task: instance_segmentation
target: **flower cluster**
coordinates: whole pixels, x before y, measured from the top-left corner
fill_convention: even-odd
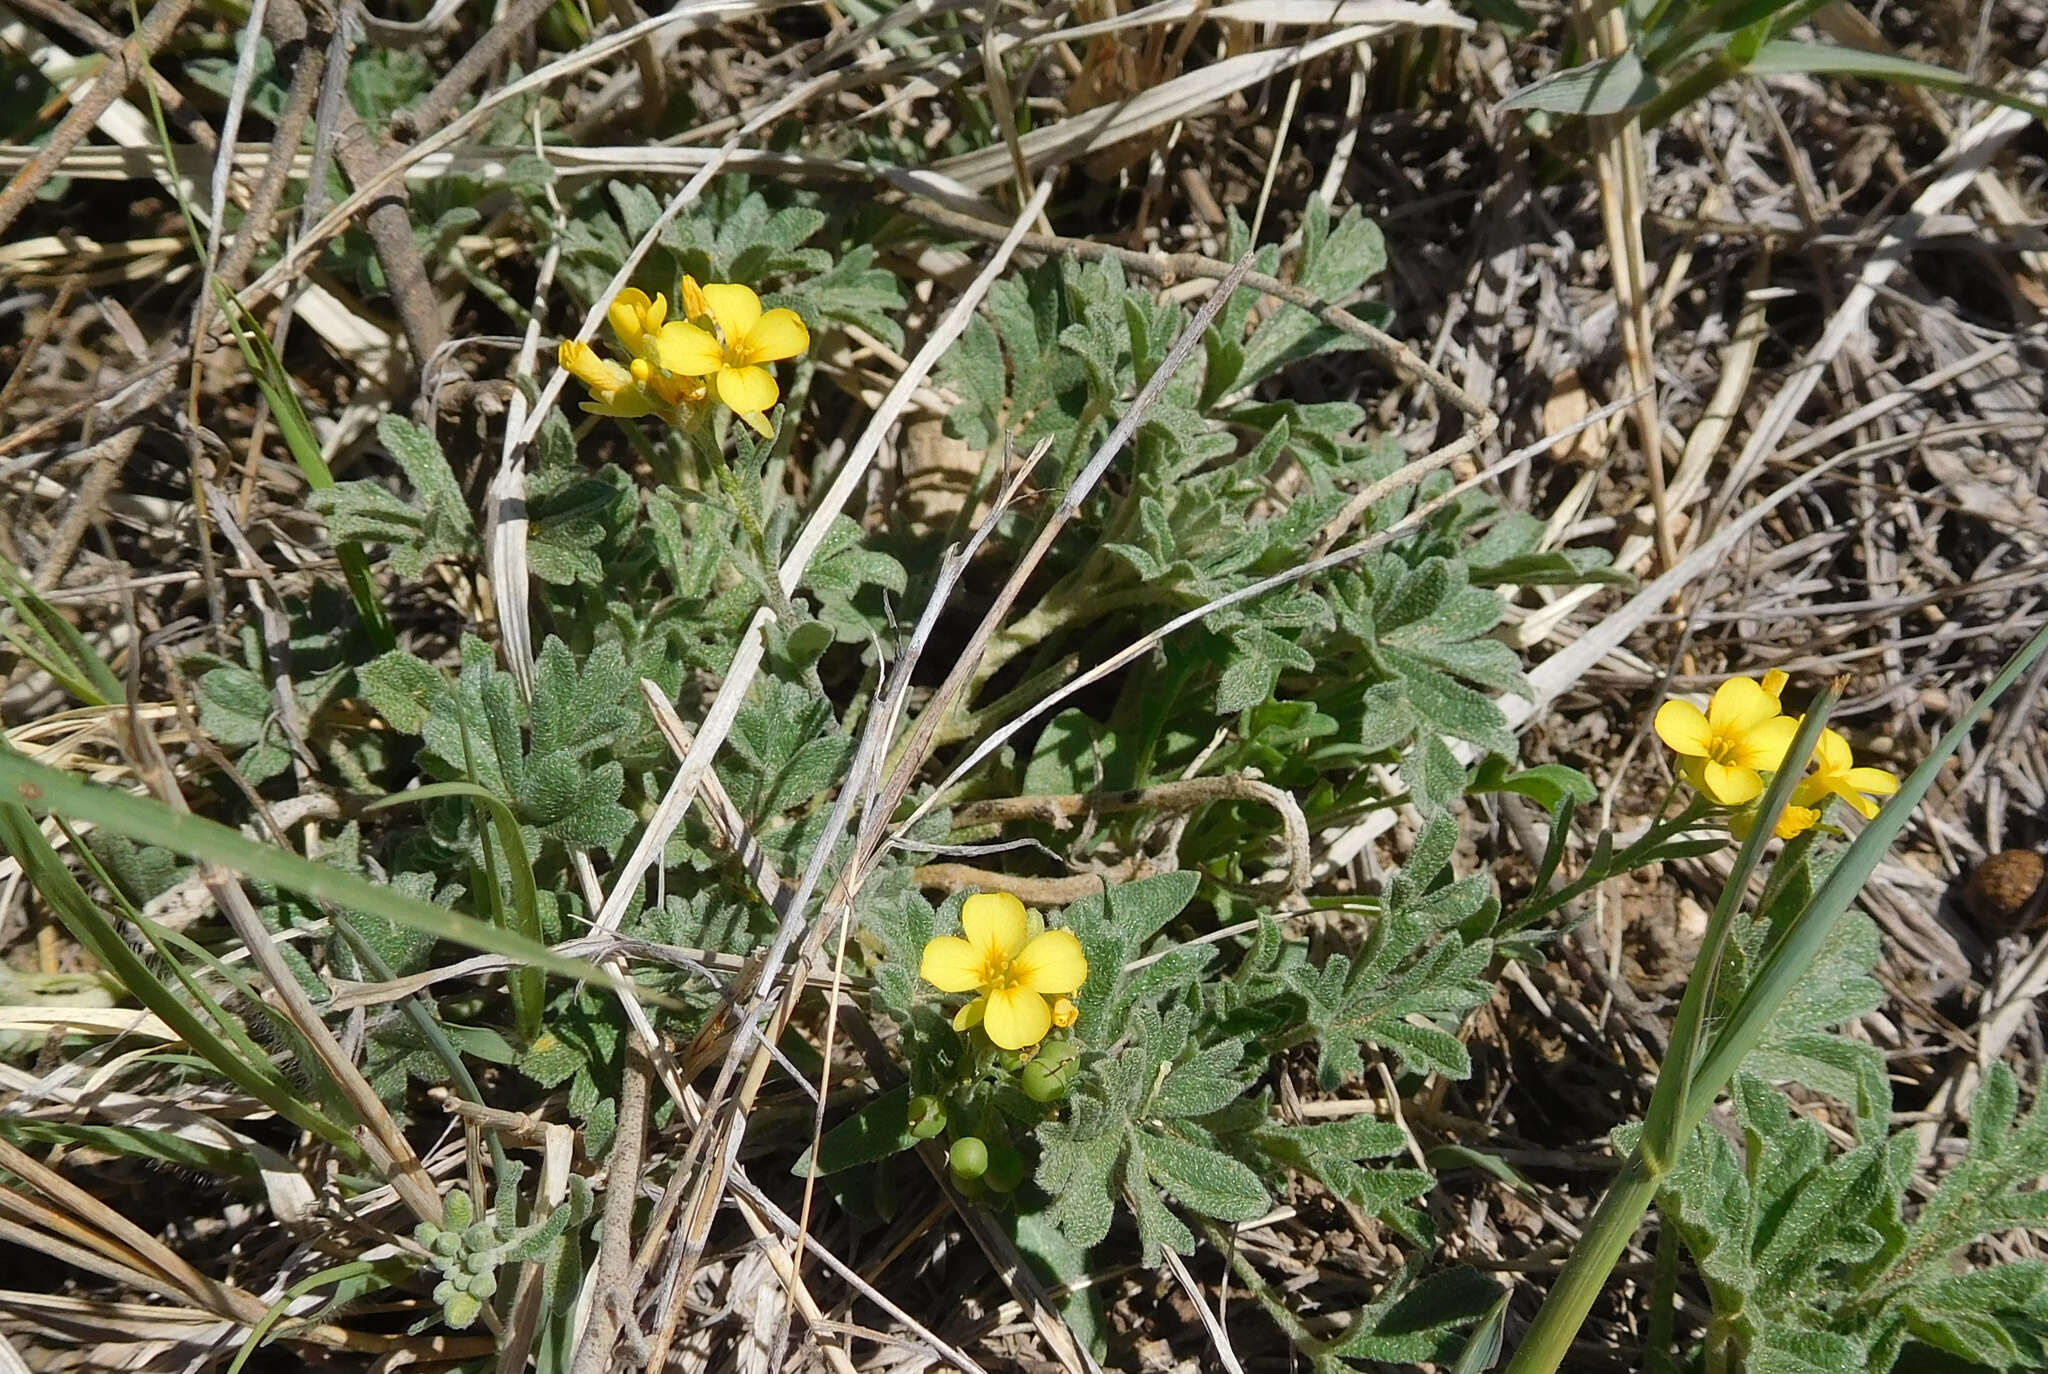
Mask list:
[[[1754,806],[1765,787],[1765,776],[1780,769],[1803,718],[1784,715],[1781,700],[1786,674],[1772,670],[1763,679],[1733,678],[1718,687],[1705,710],[1686,700],[1668,700],[1658,711],[1654,724],[1659,737],[1680,757],[1680,774],[1709,801],[1731,810],[1730,825],[1740,835],[1754,822]],[[1801,780],[1776,827],[1776,833],[1787,840],[1817,825],[1830,798],[1840,798],[1867,819],[1876,816],[1879,805],[1870,797],[1896,794],[1899,780],[1883,769],[1856,765],[1850,743],[1834,729],[1824,729],[1815,750],[1812,772]]]
[[[683,424],[687,413],[714,397],[764,437],[774,434],[766,418],[781,393],[767,364],[796,357],[808,349],[811,337],[798,314],[784,307],[764,311],[759,296],[748,286],[728,283],[700,284],[684,275],[679,294],[683,318],[669,320],[667,299],[630,288],[617,295],[608,310],[610,328],[629,360],[623,365],[581,342],[563,341],[558,354],[560,365],[582,381],[594,399],[583,407],[588,412],[624,418],[656,415]]]
[[[1069,930],[1031,930],[1031,920],[1019,898],[1009,893],[981,893],[967,898],[960,913],[964,937],[942,936],[928,942],[921,957],[920,977],[942,992],[977,994],[952,1019],[955,1029],[965,1030],[979,1024],[996,1047],[1013,1051],[1037,1044],[1055,1027],[1071,1027],[1078,1015],[1068,995],[1077,991],[1087,978],[1087,963],[1078,938]]]

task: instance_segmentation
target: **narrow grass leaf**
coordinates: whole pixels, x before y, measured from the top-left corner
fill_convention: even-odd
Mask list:
[[[543,938],[533,869],[518,820],[503,801],[482,787],[470,783],[449,782],[427,785],[374,802],[368,809],[375,810],[410,802],[423,802],[442,797],[460,797],[474,802],[488,814],[505,855],[514,902],[513,919],[504,919],[491,853],[486,846],[488,894],[499,926],[538,945]],[[516,1019],[521,1035],[530,1042],[540,1034],[545,991],[539,968],[521,968],[513,971],[510,981]]]
[[[100,828],[301,893],[310,898],[381,915],[392,922],[478,950],[524,961],[536,969],[577,980],[599,978],[599,971],[587,963],[555,953],[539,941],[442,908],[399,891],[270,845],[260,844],[221,824],[173,810],[159,802],[91,784],[6,751],[0,751],[0,789],[9,801],[38,814],[57,814],[88,821]]]
[[[1764,42],[1745,68],[1750,75],[1833,75],[1918,85],[1962,95],[2018,110],[2048,125],[2048,106],[2020,95],[1979,83],[1947,68],[1895,55],[1801,40],[1779,39]]]

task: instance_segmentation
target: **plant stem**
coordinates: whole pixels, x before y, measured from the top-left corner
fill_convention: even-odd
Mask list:
[[[1550,1374],[1561,1367],[1576,1334],[1656,1193],[1658,1179],[1638,1153],[1632,1155],[1603,1198],[1503,1374]]]

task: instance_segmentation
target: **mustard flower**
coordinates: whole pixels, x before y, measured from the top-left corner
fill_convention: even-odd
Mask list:
[[[1786,806],[1773,830],[1777,837],[1784,840],[1790,840],[1810,829],[1820,821],[1820,810],[1791,803]],[[1750,808],[1730,814],[1727,820],[1729,832],[1737,841],[1746,840],[1757,819],[1756,809]]]
[[[566,339],[558,348],[559,364],[585,385],[593,399],[582,406],[586,412],[623,418],[633,418],[649,414],[653,410],[647,395],[637,382],[634,371],[599,354],[587,344]]]
[[[674,423],[677,409],[703,404],[708,391],[701,377],[672,375],[660,365],[658,341],[669,310],[665,295],[649,296],[635,287],[620,291],[606,311],[613,335],[630,358],[624,365],[603,356],[587,344],[565,340],[557,350],[561,366],[582,381],[594,399],[582,407],[586,412],[630,419],[662,412]],[[685,302],[696,285],[686,279]]]
[[[1054,997],[1071,1009],[1065,995],[1077,991],[1087,978],[1087,963],[1078,938],[1069,930],[1048,930],[1031,936],[1029,919],[1021,900],[1009,893],[980,893],[968,898],[960,911],[964,937],[940,936],[925,945],[919,976],[945,993],[975,992],[976,996],[953,1018],[954,1028],[963,1030],[980,1023],[991,1041],[1001,1049],[1018,1050],[1041,1041],[1055,1023],[1055,1009],[1047,1001]]]
[[[1855,765],[1851,747],[1844,737],[1832,729],[1824,729],[1815,750],[1814,773],[1803,779],[1794,795],[1795,805],[1818,809],[1829,796],[1839,797],[1866,819],[1875,818],[1880,807],[1865,795],[1890,796],[1899,790],[1899,779],[1883,769]]]
[[[1664,742],[1682,757],[1685,777],[1712,801],[1722,806],[1739,806],[1754,800],[1763,790],[1761,773],[1778,769],[1797,730],[1797,721],[1781,714],[1780,698],[1770,687],[1782,688],[1785,676],[1774,673],[1761,684],[1750,678],[1732,678],[1716,690],[1706,711],[1685,700],[1669,700],[1658,710],[1654,727]]]
[[[700,287],[688,280],[683,288],[686,313],[693,308],[692,296],[699,297],[716,332],[687,320],[667,322],[660,327],[657,349],[659,364],[673,375],[713,379],[718,399],[765,438],[773,435],[764,413],[775,405],[780,393],[774,375],[764,364],[796,357],[810,346],[810,336],[799,315],[785,307],[764,311],[758,294],[744,285],[716,283]]]

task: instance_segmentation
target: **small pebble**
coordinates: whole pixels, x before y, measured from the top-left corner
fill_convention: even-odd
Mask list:
[[[1987,931],[1997,934],[2007,934],[2035,923],[2041,915],[2044,877],[2048,877],[2048,861],[2033,850],[2008,850],[1988,857],[1973,870],[1963,893],[1968,910]]]

